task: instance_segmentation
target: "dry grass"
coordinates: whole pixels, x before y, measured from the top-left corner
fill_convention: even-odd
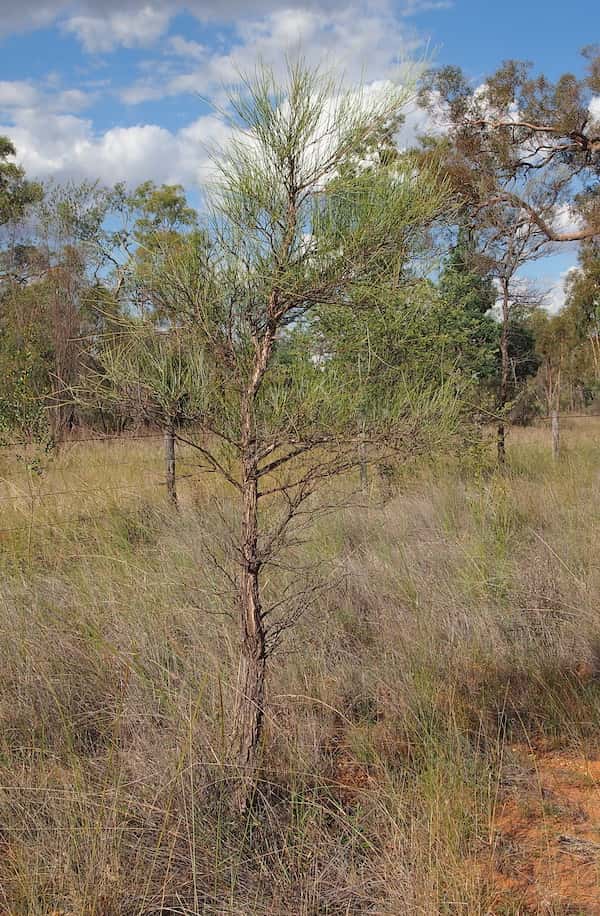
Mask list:
[[[169,511],[159,485],[163,466],[158,442],[72,445],[34,470],[7,454],[0,461],[0,617],[3,677],[0,683],[0,906],[6,914],[90,916],[181,914],[304,916],[523,913],[498,897],[481,865],[491,854],[493,814],[512,766],[512,742],[539,738],[590,751],[600,731],[600,564],[598,560],[598,507],[600,503],[600,425],[589,419],[564,430],[564,458],[553,466],[545,430],[515,431],[510,442],[510,471],[500,478],[481,462],[402,474],[397,495],[383,507],[347,510],[321,521],[303,553],[345,573],[338,588],[323,593],[272,662],[263,767],[254,812],[241,822],[228,807],[227,727],[236,657],[236,627],[227,615],[232,601],[207,553],[217,553],[233,508],[212,477],[198,475],[188,455],[179,516]],[[280,587],[284,572],[272,575],[271,590]]]

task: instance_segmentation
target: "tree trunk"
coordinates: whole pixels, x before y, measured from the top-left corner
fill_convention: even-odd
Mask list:
[[[361,437],[358,448],[359,452],[360,485],[361,493],[366,494],[368,487],[368,470],[366,449],[365,436],[365,422],[363,421],[361,425]]]
[[[509,327],[509,282],[507,278],[502,278],[502,326],[500,343],[501,359],[501,372],[499,392],[499,410],[501,417],[497,430],[497,447],[498,461],[501,467],[505,465],[506,457],[504,412],[508,399],[509,376],[510,367],[508,341]]]
[[[164,437],[165,459],[166,483],[167,495],[170,502],[175,509],[178,505],[176,486],[176,468],[175,445],[175,433],[173,425],[171,423],[165,430]]]
[[[251,797],[263,722],[266,663],[266,644],[261,605],[259,573],[261,564],[258,555],[258,470],[255,458],[250,454],[245,456],[243,472],[242,565],[240,577],[240,610],[241,646],[236,689],[236,701],[233,731],[234,752],[240,772],[235,795],[236,806],[240,811],[244,811]],[[253,443],[248,443],[251,454]]]
[[[259,551],[259,517],[258,513],[259,463],[257,456],[255,413],[255,402],[271,355],[274,337],[274,327],[272,325],[261,342],[256,344],[256,358],[249,385],[242,398],[241,411],[241,442],[242,472],[241,488],[242,510],[241,533],[241,563],[239,601],[241,646],[237,678],[235,708],[233,726],[233,749],[239,770],[234,800],[239,811],[243,813],[251,800],[263,723],[266,667],[266,637],[261,600],[260,575],[262,561]]]
[[[80,288],[80,273],[81,267],[76,255],[72,254],[65,257],[65,262],[51,271],[54,282],[51,301],[51,332],[54,351],[54,390],[51,401],[50,420],[51,435],[55,444],[58,448],[75,424],[75,408],[72,402],[71,386],[76,377],[79,363],[79,355],[75,342],[78,326],[78,304]]]
[[[559,416],[559,412],[557,408],[554,408],[551,413],[552,446],[552,456],[555,461],[560,457],[560,435]]]

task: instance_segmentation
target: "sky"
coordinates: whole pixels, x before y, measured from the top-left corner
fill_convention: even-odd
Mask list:
[[[567,70],[581,72],[580,48],[600,38],[600,11],[597,0],[573,0],[568,4],[538,0],[313,0],[278,2],[274,0],[165,0],[0,0],[0,134],[7,134],[17,147],[18,157],[31,177],[138,183],[146,179],[183,184],[193,199],[206,174],[209,148],[225,139],[225,128],[216,112],[223,99],[223,87],[241,71],[250,71],[259,58],[280,68],[286,56],[300,52],[311,62],[342,69],[348,79],[370,83],[390,77],[405,60],[459,64],[477,85],[506,58],[527,59],[552,78]],[[570,246],[536,268],[540,284],[549,291],[548,304],[555,309],[561,304],[563,275],[575,261],[576,251]],[[418,115],[409,116],[405,138],[408,142],[421,125]]]

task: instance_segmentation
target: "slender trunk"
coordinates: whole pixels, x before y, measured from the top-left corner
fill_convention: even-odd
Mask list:
[[[499,392],[499,410],[501,418],[497,431],[497,445],[498,461],[500,465],[504,466],[506,458],[505,433],[504,411],[508,400],[509,376],[510,368],[508,340],[509,328],[509,282],[507,278],[502,278],[502,326],[500,343],[501,359],[501,372]]]
[[[240,612],[241,644],[236,691],[236,702],[233,731],[236,762],[240,770],[235,798],[237,807],[242,811],[246,808],[251,795],[263,722],[266,663],[266,650],[259,581],[260,565],[258,554],[258,492],[255,460],[251,459],[244,462],[243,488],[242,549],[242,565],[240,577]]]
[[[54,270],[54,284],[51,302],[52,310],[51,314],[52,320],[51,331],[54,350],[54,369],[55,379],[50,412],[50,431],[55,444],[58,448],[75,425],[75,409],[72,403],[70,388],[77,374],[78,356],[74,343],[77,327],[77,305],[78,295],[77,264],[67,262]]]
[[[365,423],[363,420],[361,427],[361,438],[359,444],[359,457],[360,479],[360,488],[362,493],[365,494],[368,489],[368,472],[365,437]]]
[[[589,339],[591,346],[592,354],[594,365],[595,378],[598,379],[600,376],[600,356],[598,344],[598,334],[592,331],[589,335]]]
[[[262,564],[259,549],[258,491],[259,473],[254,412],[255,400],[270,357],[273,337],[267,337],[257,351],[257,359],[249,387],[243,396],[241,414],[242,486],[241,559],[239,603],[241,644],[236,689],[236,700],[233,725],[233,751],[240,772],[234,798],[236,807],[243,813],[251,800],[264,717],[266,662],[266,638],[261,599],[260,572]]]
[[[168,499],[175,509],[178,505],[176,486],[176,467],[175,444],[175,433],[173,424],[169,424],[165,430],[164,437],[166,485]]]
[[[553,401],[551,413],[552,449],[552,456],[554,460],[558,460],[560,453],[560,432],[559,419],[560,407],[561,385],[561,365],[559,365],[553,390]]]
[[[552,446],[552,455],[554,460],[558,460],[560,453],[560,435],[559,414],[559,410],[555,407],[551,413]]]

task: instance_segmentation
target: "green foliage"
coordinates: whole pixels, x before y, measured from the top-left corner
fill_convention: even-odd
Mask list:
[[[35,386],[34,378],[37,369],[30,358],[25,364],[15,368],[12,375],[6,375],[0,398],[0,443],[13,443],[16,439],[23,442],[41,442],[49,440],[48,417],[43,400],[34,398],[32,393]]]
[[[146,181],[137,187],[129,199],[129,205],[135,213],[134,235],[138,243],[146,245],[156,237],[166,233],[176,233],[187,228],[193,228],[197,222],[197,215],[194,209],[188,206],[183,187],[179,185],[167,185],[157,186],[153,181]]]
[[[211,397],[214,389],[212,370],[201,349],[194,346],[174,329],[170,331],[159,331],[153,323],[121,321],[114,339],[108,339],[97,355],[97,367],[87,376],[78,392],[82,405],[87,407],[116,405],[130,416],[156,423],[163,426],[178,425],[213,417],[217,399]]]
[[[445,261],[438,285],[439,293],[444,307],[441,314],[440,334],[446,337],[446,357],[454,357],[461,370],[476,381],[488,382],[497,378],[499,368],[498,361],[500,327],[490,314],[497,296],[492,280],[476,269],[476,245],[467,233],[461,230],[457,243]]]
[[[0,226],[10,221],[20,219],[25,213],[28,207],[40,199],[41,191],[39,184],[26,180],[23,168],[11,161],[11,157],[16,156],[16,151],[11,141],[6,137],[0,136]]]
[[[52,344],[48,308],[49,285],[41,282],[30,286],[8,286],[0,297],[0,375],[2,382],[0,389],[0,428],[5,438],[23,437],[27,439],[42,439],[47,433],[47,414],[45,408],[45,397],[51,385],[51,374],[54,361],[54,349]]]
[[[513,396],[518,392],[519,384],[535,374],[540,364],[540,356],[536,347],[535,329],[532,320],[532,315],[537,314],[537,309],[515,304],[511,311],[511,318],[508,333],[508,347],[511,377],[510,378],[510,390]]]
[[[600,329],[600,242],[597,240],[588,242],[581,246],[579,253],[579,264],[577,269],[569,274],[566,283],[567,304],[575,310],[580,331],[585,336],[589,334],[597,335]]]

